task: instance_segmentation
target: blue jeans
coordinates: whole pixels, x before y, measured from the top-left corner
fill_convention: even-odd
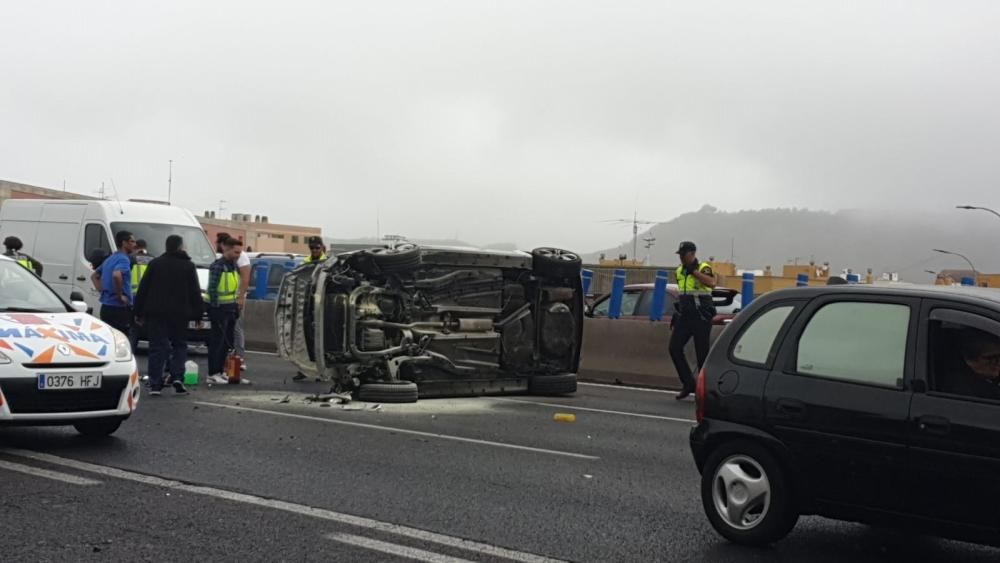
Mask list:
[[[149,384],[151,390],[160,390],[164,385],[163,374],[165,365],[169,363],[169,373],[174,382],[183,382],[184,373],[187,356],[187,322],[150,316],[146,320],[146,328],[150,346],[148,365]]]

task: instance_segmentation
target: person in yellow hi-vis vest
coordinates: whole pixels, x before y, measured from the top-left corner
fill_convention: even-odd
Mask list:
[[[242,253],[242,241],[231,237],[221,243],[222,257],[216,260],[210,267],[207,289],[204,298],[207,305],[210,323],[208,382],[221,384],[228,383],[228,379],[224,374],[225,363],[228,352],[235,346],[234,334],[235,324],[240,313],[239,302],[240,286],[241,280],[237,264]],[[249,384],[249,380],[241,378],[242,383]]]
[[[702,367],[707,357],[710,347],[712,323],[716,313],[712,297],[712,290],[718,283],[710,264],[699,260],[696,255],[697,248],[693,242],[685,241],[680,244],[677,254],[680,258],[681,264],[676,271],[679,298],[671,322],[672,332],[669,347],[669,352],[683,387],[682,391],[675,398],[679,400],[684,399],[694,392],[696,383],[684,351],[686,345],[693,337],[695,344],[698,370]]]
[[[309,238],[308,243],[311,254],[304,259],[303,264],[317,265],[327,260],[323,241],[321,237],[315,236]]]
[[[39,261],[28,255],[20,252],[23,247],[23,243],[17,236],[9,236],[3,241],[6,248],[4,255],[9,257],[15,260],[23,267],[41,277],[43,272],[43,266]]]

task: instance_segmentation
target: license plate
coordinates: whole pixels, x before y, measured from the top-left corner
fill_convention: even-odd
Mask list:
[[[38,390],[61,390],[84,389],[93,389],[101,387],[102,374],[73,373],[75,374],[42,374],[38,375]]]
[[[206,330],[210,329],[210,321],[190,321],[189,324],[189,329],[194,330]]]

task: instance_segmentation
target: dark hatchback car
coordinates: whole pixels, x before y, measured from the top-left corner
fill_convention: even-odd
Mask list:
[[[790,533],[800,515],[810,514],[995,545],[1000,543],[1000,291],[974,288],[840,286],[784,290],[763,296],[738,316],[717,341],[697,381],[697,423],[689,439],[702,480],[701,494],[707,516],[719,534],[736,543],[758,545],[773,543]]]

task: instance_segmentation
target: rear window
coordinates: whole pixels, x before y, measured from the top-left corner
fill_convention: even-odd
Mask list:
[[[896,388],[904,374],[907,338],[910,319],[910,307],[898,304],[855,302],[842,302],[822,306],[810,320],[799,340],[796,368],[798,373],[848,381]]]
[[[756,364],[766,364],[777,335],[794,306],[787,305],[773,308],[758,316],[746,327],[738,338],[733,348],[733,357],[738,360]]]

